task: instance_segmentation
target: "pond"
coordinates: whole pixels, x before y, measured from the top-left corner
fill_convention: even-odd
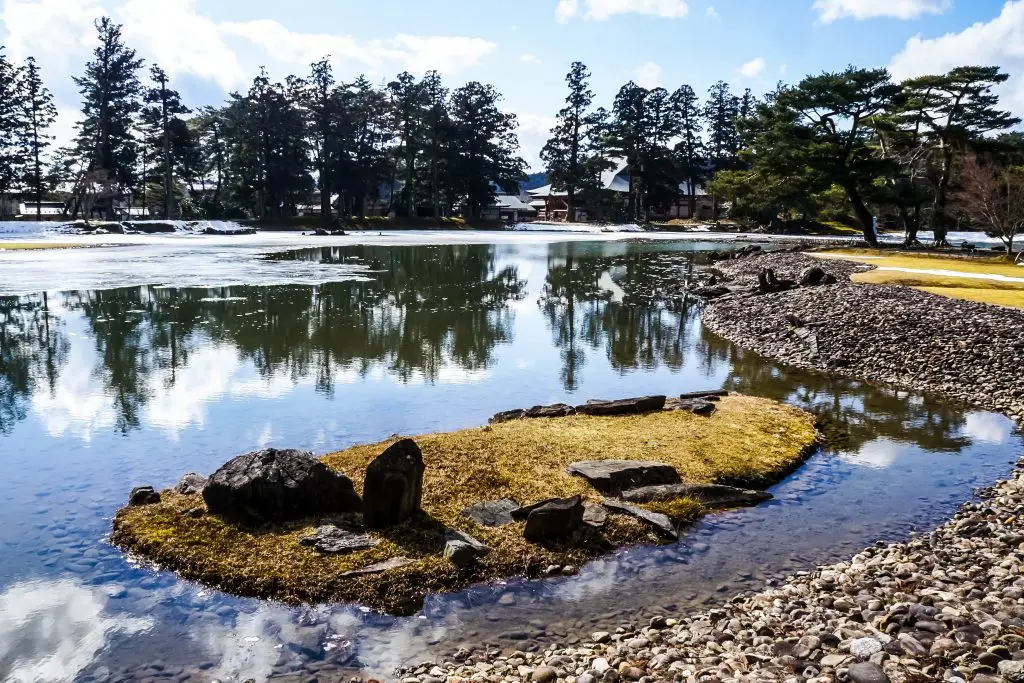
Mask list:
[[[27,260],[0,263],[0,520],[0,680],[116,680],[235,681],[364,673],[387,677],[395,667],[484,642],[502,648],[538,648],[551,641],[570,645],[601,627],[701,608],[815,565],[840,560],[879,540],[897,539],[934,525],[981,487],[1008,473],[1023,444],[1009,420],[927,398],[789,369],[747,353],[703,330],[695,304],[649,302],[651,293],[706,262],[703,251],[720,245],[669,241],[565,241],[526,237],[454,244],[357,244],[288,250],[283,240],[254,247],[148,246],[47,255],[27,275]],[[535,582],[513,580],[428,599],[420,615],[390,619],[351,605],[294,607],[225,595],[132,561],[106,543],[111,517],[134,485],[169,486],[187,471],[209,472],[238,453],[266,446],[302,448],[321,453],[388,437],[476,426],[498,411],[524,405],[723,388],[784,400],[820,414],[836,444],[772,490],[777,499],[757,508],[714,515],[688,531],[678,546],[628,549],[589,564],[579,576]]]

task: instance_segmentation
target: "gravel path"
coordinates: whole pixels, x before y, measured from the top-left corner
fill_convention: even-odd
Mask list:
[[[845,562],[800,575],[752,597],[735,597],[726,607],[677,619],[656,616],[647,625],[627,624],[594,634],[587,643],[537,653],[461,652],[451,659],[399,672],[405,683],[435,683],[442,681],[609,683],[632,681],[843,683],[916,683],[935,680],[956,683],[1024,683],[1024,476],[1022,459],[1014,476],[983,492],[981,502],[965,504],[954,518],[932,533],[903,543],[873,546]],[[732,294],[710,303],[703,320],[715,332],[762,354],[795,365],[943,395],[1024,420],[1024,311],[944,298],[906,288],[852,284],[847,279],[859,264],[830,262],[823,266],[840,280],[838,284],[766,295]],[[820,261],[799,253],[758,256],[718,264],[733,291],[745,290],[763,266],[770,265],[780,277],[791,278]]]

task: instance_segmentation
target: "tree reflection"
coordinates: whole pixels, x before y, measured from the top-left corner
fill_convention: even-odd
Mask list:
[[[0,433],[9,433],[15,422],[25,418],[25,405],[32,393],[39,390],[53,391],[60,368],[65,361],[69,346],[64,323],[59,316],[51,315],[49,295],[45,294],[16,297],[0,297]]]

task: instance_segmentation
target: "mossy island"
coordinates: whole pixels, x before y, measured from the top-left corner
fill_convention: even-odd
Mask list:
[[[408,615],[420,610],[426,594],[450,592],[493,579],[573,573],[588,560],[625,546],[676,542],[678,525],[692,522],[711,509],[756,503],[771,496],[750,488],[765,488],[792,472],[817,448],[815,417],[792,406],[751,396],[703,394],[588,403],[582,406],[547,406],[498,414],[488,426],[358,446],[319,458],[295,452],[265,451],[235,458],[209,478],[188,474],[175,488],[158,493],[146,486],[135,490],[113,521],[113,544],[186,577],[230,592],[291,602],[354,602],[391,614]],[[332,500],[343,500],[344,511],[311,514],[274,502],[287,521],[268,521],[247,502],[236,508],[225,507],[225,486],[237,485],[239,467],[277,472],[286,454],[303,471],[327,477]],[[316,511],[318,493],[300,492],[299,504]],[[300,475],[288,471],[279,477],[292,485]],[[260,482],[245,491],[265,491]],[[337,482],[346,490],[335,496]]]

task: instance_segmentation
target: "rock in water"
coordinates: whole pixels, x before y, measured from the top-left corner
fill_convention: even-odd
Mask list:
[[[851,665],[848,671],[848,675],[852,683],[890,683],[890,678],[884,672],[881,667],[872,662],[858,662]]]
[[[422,481],[425,468],[420,448],[412,439],[402,439],[391,446],[367,467],[363,492],[363,505],[364,523],[369,528],[378,529],[390,527],[402,523],[420,510],[422,495]]]
[[[524,532],[524,536],[527,540],[535,542],[563,538],[570,535],[582,525],[585,508],[581,496],[576,496],[572,498],[552,500],[532,510],[529,514]]]
[[[380,542],[364,534],[360,534],[332,525],[324,525],[317,528],[313,535],[300,539],[300,544],[309,545],[326,554],[342,554],[370,548],[375,546]]]
[[[605,506],[609,509],[629,515],[652,526],[661,536],[667,539],[678,539],[678,532],[667,515],[653,512],[631,505],[619,501],[605,500]]]
[[[226,463],[212,475],[203,490],[203,497],[210,512],[230,520],[247,524],[272,523],[301,519],[308,517],[358,511],[362,505],[349,477],[330,469],[308,452],[293,450],[264,449],[237,457]]]
[[[584,405],[579,406],[575,409],[577,413],[594,416],[605,416],[628,415],[659,411],[664,408],[667,398],[663,396],[644,397],[609,401],[590,401]]]
[[[679,484],[671,485],[645,487],[622,492],[621,499],[633,503],[643,503],[675,500],[681,498],[691,498],[710,507],[721,507],[755,505],[773,498],[772,494],[762,491],[741,489],[728,486],[708,484]]]
[[[174,492],[184,495],[193,495],[201,492],[207,482],[207,478],[197,473],[190,473],[183,476],[174,488]]]
[[[648,486],[682,483],[677,471],[671,466],[663,463],[636,461],[606,460],[608,461],[587,461],[574,463],[569,466],[568,472],[589,482],[594,488],[603,493],[613,495],[625,490]]]
[[[161,497],[159,493],[155,491],[152,486],[135,487],[131,492],[129,498],[129,506],[136,506],[151,505],[161,502]]]
[[[511,499],[502,499],[495,501],[485,501],[469,507],[462,511],[461,515],[470,519],[484,527],[498,527],[513,523],[512,511],[519,509],[520,505]]]

